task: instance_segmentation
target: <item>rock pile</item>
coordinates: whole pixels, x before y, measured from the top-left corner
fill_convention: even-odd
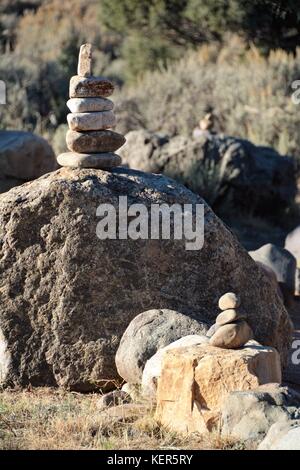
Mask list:
[[[108,169],[120,165],[121,161],[121,157],[113,153],[125,143],[125,137],[109,129],[116,125],[116,120],[113,111],[114,103],[110,100],[106,98],[113,93],[114,87],[109,80],[102,77],[96,77],[92,76],[92,46],[89,44],[83,44],[80,49],[78,67],[78,75],[72,77],[70,81],[70,98],[67,105],[71,112],[67,117],[69,128],[66,137],[67,148],[71,151],[60,154],[57,159],[58,163],[63,166],[89,168]]]
[[[210,345],[226,349],[235,349],[244,346],[249,340],[253,338],[253,333],[251,328],[245,320],[245,315],[241,314],[238,309],[240,306],[240,299],[236,294],[228,292],[219,298],[219,308],[223,311],[216,317],[216,322],[213,326],[210,333],[208,333],[210,337]]]

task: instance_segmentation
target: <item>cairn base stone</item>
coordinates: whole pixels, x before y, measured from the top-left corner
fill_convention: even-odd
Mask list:
[[[72,98],[98,97],[107,97],[111,95],[114,91],[114,87],[111,81],[102,77],[84,77],[77,75],[71,78],[70,82],[69,93],[69,97]]]
[[[122,163],[121,157],[113,153],[86,154],[82,154],[74,152],[65,152],[67,153],[60,154],[57,158],[58,163],[62,166],[76,168],[85,168],[106,169],[118,166]]]

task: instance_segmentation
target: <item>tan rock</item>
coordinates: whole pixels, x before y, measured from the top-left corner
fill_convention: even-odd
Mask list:
[[[82,44],[80,48],[78,64],[78,68],[77,72],[79,76],[88,77],[92,76],[92,45],[90,44]]]
[[[106,169],[118,166],[121,164],[121,158],[117,155],[112,153],[92,154],[81,154],[73,152],[67,152],[59,155],[57,158],[58,163],[62,166],[70,167],[75,168],[89,168]]]
[[[222,404],[230,392],[240,390],[252,390],[262,384],[273,382],[281,382],[281,371],[279,355],[274,348],[261,346],[254,343],[239,350],[229,350],[217,348],[207,344],[194,346],[166,351],[163,360],[162,369],[158,381],[156,419],[162,424],[177,432],[185,433],[210,431],[218,427]]]
[[[80,113],[70,113],[67,115],[67,119],[70,129],[76,131],[89,131],[107,129],[116,126],[116,119],[114,113],[111,111],[102,111],[104,112]]]
[[[69,96],[71,98],[97,97],[107,97],[111,95],[114,91],[114,87],[111,81],[102,77],[84,77],[77,75],[72,77],[70,81]]]
[[[235,323],[227,324],[220,327],[210,339],[210,344],[217,347],[221,348],[230,349],[234,349],[239,348],[246,344],[249,340],[253,338],[253,334],[252,330],[246,321],[241,320]]]
[[[226,293],[220,297],[218,305],[221,310],[225,310],[238,308],[240,305],[240,298],[235,293],[229,292],[227,293]]]
[[[229,310],[225,310],[218,315],[216,319],[216,324],[220,326],[223,325],[234,322],[238,320],[244,319],[244,316],[234,309],[227,309]]]
[[[72,113],[81,112],[90,112],[109,111],[113,109],[114,103],[110,100],[105,98],[97,97],[93,98],[72,98],[67,101],[67,105]]]
[[[80,132],[69,130],[66,135],[66,142],[69,150],[80,153],[96,153],[113,152],[120,148],[125,142],[124,136],[115,132],[108,130],[92,131]]]

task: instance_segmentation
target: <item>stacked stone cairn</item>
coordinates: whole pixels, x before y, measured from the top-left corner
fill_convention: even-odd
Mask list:
[[[251,339],[253,339],[253,331],[246,321],[246,316],[239,311],[240,303],[239,297],[234,293],[229,292],[220,297],[218,305],[222,312],[216,317],[216,322],[207,333],[210,338],[210,344],[214,346],[226,349],[236,349],[242,347]]]
[[[71,151],[60,154],[57,158],[58,163],[62,166],[70,167],[108,169],[121,165],[121,158],[113,153],[125,143],[125,137],[109,129],[113,128],[116,124],[115,116],[112,110],[114,106],[113,102],[106,98],[113,93],[114,87],[110,81],[102,77],[96,77],[92,76],[92,44],[83,44],[80,49],[78,67],[78,75],[72,77],[70,81],[70,98],[67,105],[71,112],[67,117],[69,128],[66,137],[67,148]]]

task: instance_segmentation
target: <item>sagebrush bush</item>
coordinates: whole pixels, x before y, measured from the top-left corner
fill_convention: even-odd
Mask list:
[[[120,99],[129,99],[136,102],[142,116],[142,120],[148,129],[155,132],[161,131],[173,135],[178,134],[191,135],[194,128],[208,107],[212,107],[216,118],[216,130],[238,137],[246,138],[259,145],[270,145],[283,154],[290,154],[300,158],[300,135],[298,131],[300,122],[299,105],[294,104],[291,98],[293,91],[291,85],[294,80],[300,79],[300,49],[293,55],[280,50],[274,51],[267,57],[262,56],[256,48],[247,49],[240,39],[233,37],[226,46],[218,50],[216,46],[203,46],[199,50],[187,53],[186,57],[169,65],[165,71],[148,72],[135,85],[124,87],[120,95]]]

